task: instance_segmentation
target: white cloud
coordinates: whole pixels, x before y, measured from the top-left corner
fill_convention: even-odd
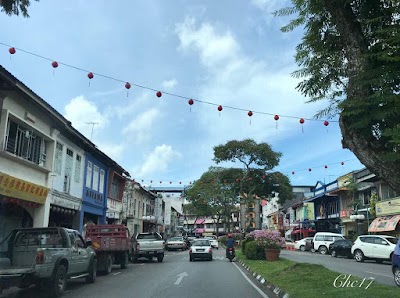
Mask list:
[[[165,89],[173,89],[178,83],[178,81],[174,78],[175,79],[167,80],[162,82],[162,87]]]
[[[223,34],[217,34],[214,28],[211,24],[205,23],[202,24],[199,29],[196,29],[195,18],[186,18],[184,22],[176,25],[175,31],[179,38],[180,42],[180,49],[184,51],[193,48],[199,51],[202,64],[210,68],[220,67],[228,61],[235,58],[240,48],[230,31],[228,31]]]
[[[74,98],[65,106],[64,111],[64,117],[70,121],[74,127],[90,139],[92,130],[93,127],[93,136],[97,130],[104,128],[107,125],[108,121],[107,117],[102,114],[98,109],[95,103],[88,100],[83,96],[79,96]]]
[[[126,145],[122,144],[112,144],[100,143],[98,146],[98,147],[101,151],[105,153],[111,158],[114,160],[119,160],[121,157],[126,147]]]
[[[145,160],[143,164],[139,170],[134,171],[130,174],[136,177],[149,177],[153,174],[165,173],[168,169],[168,165],[181,157],[181,154],[173,149],[172,146],[163,144],[158,146],[151,152],[147,155]]]
[[[155,122],[160,116],[161,114],[159,110],[155,108],[152,108],[140,114],[129,123],[121,132],[126,135],[129,134],[135,139],[137,143],[141,143],[146,141],[151,138],[151,134],[152,128]]]

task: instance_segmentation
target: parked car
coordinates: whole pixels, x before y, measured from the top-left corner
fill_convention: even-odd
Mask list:
[[[139,233],[136,237],[133,242],[133,251],[132,256],[133,262],[137,262],[139,258],[144,257],[151,261],[153,257],[157,257],[158,262],[162,262],[164,257],[164,241],[162,237],[159,233]]]
[[[165,248],[168,250],[181,249],[182,251],[186,249],[187,248],[185,239],[182,237],[173,237],[169,239],[168,239],[165,245]]]
[[[394,280],[397,286],[400,287],[400,240],[398,240],[397,244],[392,256],[392,271],[394,276]]]
[[[89,245],[85,244],[83,239],[79,232],[74,230],[63,228],[53,227],[55,228],[33,228],[17,229],[13,230],[5,240],[7,243],[7,251],[0,252],[0,256],[2,267],[0,270],[0,295],[2,290],[14,286],[24,288],[34,284],[48,291],[52,297],[60,297],[65,291],[68,279],[85,277],[87,283],[94,283],[96,279],[97,263],[96,253]]]
[[[331,244],[330,243],[329,251],[332,257],[345,256],[349,258],[352,258],[353,256],[351,250],[353,243],[351,240],[338,240]]]
[[[314,235],[313,242],[313,247],[315,251],[319,251],[321,254],[325,254],[329,252],[329,245],[338,240],[343,240],[345,239],[343,235],[341,234],[334,233],[328,232],[318,232]]]
[[[217,239],[216,236],[207,236],[203,239],[206,239],[210,241],[212,247],[215,248],[219,249],[219,244]]]
[[[195,259],[206,259],[210,261],[212,261],[213,260],[211,243],[208,239],[196,239],[193,243],[189,251],[189,259],[191,262]]]
[[[311,250],[311,243],[313,239],[313,237],[308,237],[295,241],[295,246],[294,244],[295,249],[303,251]]]
[[[383,235],[360,235],[356,240],[351,250],[354,257],[357,262],[364,262],[365,259],[375,259],[377,263],[381,263],[385,260],[391,260],[394,251],[398,240],[396,237]]]

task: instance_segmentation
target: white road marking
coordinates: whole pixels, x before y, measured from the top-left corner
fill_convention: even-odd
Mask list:
[[[173,284],[175,285],[179,285],[183,278],[184,277],[189,275],[185,272],[184,272],[182,273],[181,273],[177,275],[178,277],[175,283]]]
[[[385,276],[386,277],[393,278],[393,276],[391,276],[383,274],[377,273],[366,271],[366,273],[368,273],[376,275]]]
[[[235,263],[232,263],[239,271],[243,276],[257,292],[259,292],[260,295],[264,298],[269,298],[269,296],[267,295],[251,281],[241,270]]]
[[[121,274],[121,272],[117,272],[113,274],[115,276],[119,274]]]

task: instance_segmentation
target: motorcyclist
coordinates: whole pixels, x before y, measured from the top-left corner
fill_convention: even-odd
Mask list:
[[[233,249],[233,253],[235,252],[234,248],[234,244],[235,242],[233,238],[232,239],[232,234],[228,234],[228,238],[226,242],[226,257],[228,257],[229,249],[231,248]]]

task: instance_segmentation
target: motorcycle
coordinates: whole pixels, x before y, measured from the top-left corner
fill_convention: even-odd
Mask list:
[[[227,253],[227,257],[230,261],[231,263],[235,257],[235,252],[234,248],[229,248]]]

